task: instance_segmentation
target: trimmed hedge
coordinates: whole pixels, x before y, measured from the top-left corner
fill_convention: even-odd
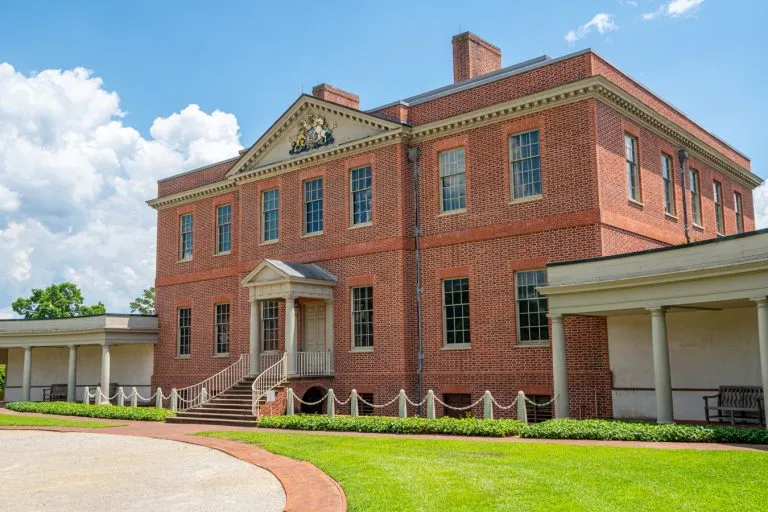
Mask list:
[[[403,418],[378,416],[365,416],[361,417],[341,416],[332,417],[317,415],[293,415],[283,416],[262,417],[257,425],[262,428],[276,428],[293,430],[336,431],[401,434],[432,434],[466,436],[504,437],[518,435],[523,425],[518,420],[504,419],[476,419],[472,418],[462,419],[451,418],[429,419],[414,417]]]
[[[610,440],[656,442],[726,443],[745,444],[768,444],[768,431],[760,429],[741,428],[724,426],[661,424],[626,421],[557,419],[524,426],[520,432],[520,437],[527,438],[598,440]]]
[[[7,409],[19,412],[27,412],[97,418],[148,421],[163,421],[172,413],[168,410],[151,407],[129,407],[98,405],[86,405],[81,403],[59,402],[13,402],[5,405]]]

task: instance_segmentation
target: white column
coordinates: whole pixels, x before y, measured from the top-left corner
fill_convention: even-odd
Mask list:
[[[257,376],[260,372],[260,328],[259,313],[260,302],[255,300],[251,302],[250,321],[250,335],[249,340],[250,362],[250,373]]]
[[[670,423],[674,422],[670,366],[665,313],[664,308],[649,308],[651,314],[653,355],[655,382],[657,417],[657,423]]]
[[[758,332],[760,355],[762,382],[765,406],[768,407],[768,298],[764,298],[754,299],[757,304]],[[768,411],[765,411],[766,417],[764,420],[768,426]]]
[[[333,300],[328,300],[326,303],[326,316],[325,320],[326,336],[326,372],[330,373],[333,372],[334,346],[333,310],[334,312],[333,304]]]
[[[109,396],[110,388],[110,366],[111,362],[110,357],[110,346],[105,343],[102,347],[101,378],[100,384],[102,393],[107,396]],[[101,397],[97,397],[97,405],[102,403]],[[104,400],[103,403],[108,404],[109,400]]]
[[[569,417],[569,407],[568,384],[566,353],[565,340],[562,315],[551,315],[552,333],[553,384],[555,397],[555,418],[565,418]]]
[[[296,308],[294,302],[294,298],[290,296],[285,298],[285,344],[288,360],[288,374],[295,374],[297,369],[296,364],[298,339],[297,334]]]
[[[30,401],[31,383],[31,376],[32,352],[32,348],[28,346],[24,348],[24,362],[23,369],[22,392],[22,401]]]
[[[67,402],[73,402],[76,400],[76,379],[77,357],[77,345],[70,345],[69,348],[68,376],[67,385]]]

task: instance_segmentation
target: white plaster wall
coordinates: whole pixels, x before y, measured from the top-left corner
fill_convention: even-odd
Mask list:
[[[139,393],[147,397],[151,387],[151,377],[153,373],[153,345],[149,344],[111,346],[111,365],[110,380],[126,388],[124,392],[129,393],[131,386],[136,386]],[[41,347],[32,349],[32,378],[31,401],[42,400],[43,389],[55,383],[67,384],[69,352],[69,347]],[[82,400],[83,386],[89,386],[93,388],[99,384],[101,372],[101,346],[79,346],[77,357],[77,401]],[[8,349],[7,383],[5,401],[17,401],[22,399],[22,382],[24,349]]]
[[[667,312],[667,325],[673,397],[674,418],[681,420],[704,420],[704,404],[702,396],[716,394],[710,391],[674,391],[681,388],[715,389],[722,385],[761,385],[756,309],[749,307],[721,311]],[[614,388],[651,388],[643,391],[613,391],[613,415],[618,418],[656,418],[650,315],[608,317],[609,356]]]

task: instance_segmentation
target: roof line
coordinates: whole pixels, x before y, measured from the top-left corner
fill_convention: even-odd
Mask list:
[[[157,183],[162,183],[169,180],[193,173],[211,168],[224,163],[239,159],[239,155],[234,157],[233,157],[220,161],[186,171],[163,178],[157,180]]]
[[[157,315],[118,313],[104,313],[106,314],[83,315],[70,317],[52,318],[40,318],[32,319],[18,318],[0,319],[0,323],[10,321],[18,322],[23,321],[25,322],[51,320],[70,320],[86,318],[103,317],[157,317]]]

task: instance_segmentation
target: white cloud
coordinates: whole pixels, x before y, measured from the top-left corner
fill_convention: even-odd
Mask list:
[[[768,228],[768,181],[766,181],[753,191],[753,195],[755,219],[757,229]]]
[[[564,37],[569,44],[575,43],[576,41],[585,37],[594,29],[595,29],[601,34],[611,31],[619,30],[619,26],[615,23],[613,14],[601,13],[597,13],[590,21],[574,30],[569,31]]]
[[[665,4],[662,4],[657,10],[643,14],[643,20],[652,20],[660,16],[679,17],[692,14],[697,7],[702,4],[704,0],[672,0]]]
[[[167,117],[157,117],[150,128],[151,138],[145,138],[135,129],[126,125],[117,92],[104,90],[102,80],[86,69],[50,70],[28,75],[16,71],[10,64],[0,62],[0,317],[10,315],[9,305],[16,297],[28,295],[31,289],[67,279],[81,286],[88,303],[103,301],[109,311],[126,311],[128,302],[154,283],[156,231],[154,213],[143,202],[156,195],[156,179],[233,156],[241,149],[237,117],[217,110],[209,114],[193,104]]]

